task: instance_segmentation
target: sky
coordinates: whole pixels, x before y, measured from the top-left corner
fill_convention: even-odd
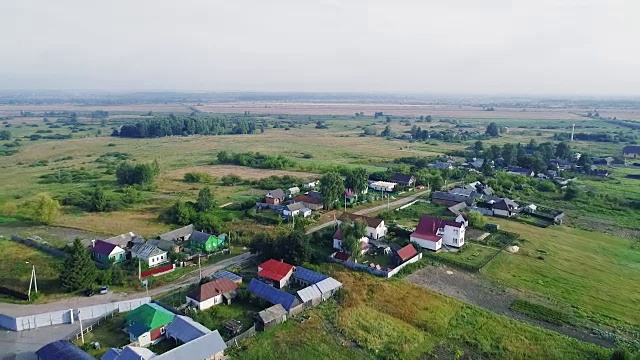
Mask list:
[[[401,92],[436,93],[441,94],[640,95],[640,1],[626,0],[212,0],[93,0],[1,0],[0,8],[0,90],[46,89],[224,91]]]

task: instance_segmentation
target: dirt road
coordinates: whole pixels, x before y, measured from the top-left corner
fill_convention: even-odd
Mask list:
[[[45,313],[58,310],[73,309],[89,306],[138,298],[147,296],[147,291],[132,293],[111,293],[104,295],[96,295],[92,297],[74,297],[68,298],[55,302],[44,304],[30,305],[10,304],[0,303],[0,314],[4,314],[16,317],[17,316]],[[201,268],[203,275],[209,276],[214,272],[221,269],[242,264],[252,259],[254,255],[249,253],[245,253]],[[193,271],[173,283],[156,288],[149,289],[149,296],[153,296],[179,288],[188,284],[199,281],[199,271]]]
[[[444,266],[435,267],[430,266],[405,277],[406,281],[419,285],[442,294],[456,298],[467,303],[481,307],[495,313],[502,315],[540,327],[548,329],[579,340],[611,348],[614,344],[575,327],[569,326],[559,326],[530,318],[520,313],[510,310],[510,306],[517,296],[515,292],[500,288],[476,275]]]

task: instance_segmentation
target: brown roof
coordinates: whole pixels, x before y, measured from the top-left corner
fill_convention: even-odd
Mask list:
[[[311,196],[307,195],[300,195],[302,196],[298,196],[295,198],[295,202],[309,203],[312,204],[321,205],[322,203],[322,201]]]
[[[333,239],[342,240],[344,240],[342,232],[340,228],[338,228],[334,234],[333,237]]]
[[[219,295],[233,291],[237,289],[238,285],[234,282],[230,280],[222,278],[204,284],[197,288],[193,291],[189,293],[188,297],[195,300],[199,302],[207,300]]]
[[[360,221],[364,221],[369,227],[376,228],[381,224],[383,220],[378,218],[373,218],[354,214],[348,213],[344,213],[337,219],[343,222],[347,221],[352,222],[360,220]]]
[[[412,237],[416,237],[427,240],[438,241],[440,237],[436,234],[439,228],[444,228],[446,225],[459,228],[465,225],[461,223],[437,218],[428,216],[422,216],[416,229],[411,235]]]

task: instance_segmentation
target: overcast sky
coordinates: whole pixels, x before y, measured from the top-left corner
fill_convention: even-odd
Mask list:
[[[1,0],[0,10],[0,89],[184,90],[205,91],[354,91],[489,94],[640,95],[640,1],[631,0],[240,0]]]

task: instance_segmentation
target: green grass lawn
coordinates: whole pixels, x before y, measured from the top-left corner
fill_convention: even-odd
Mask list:
[[[469,242],[466,242],[462,252],[451,252],[441,251],[435,254],[435,256],[460,262],[473,266],[480,266],[501,250]]]
[[[121,347],[130,343],[129,335],[122,330],[125,326],[125,319],[123,314],[119,314],[111,318],[110,318],[105,322],[93,327],[93,330],[84,336],[85,342],[84,349],[91,355],[97,358],[99,358],[112,347],[117,348]],[[102,348],[96,349],[88,345],[93,342],[98,342]],[[75,340],[76,345],[81,346],[82,344],[81,340]]]
[[[223,326],[226,321],[231,320],[239,320],[242,324],[242,328],[241,332],[250,328],[254,322],[253,317],[255,313],[261,311],[263,309],[247,301],[239,300],[234,302],[230,305],[222,304],[217,305],[203,311],[200,311],[190,314],[195,320],[212,330],[218,329],[225,339],[228,340],[234,336],[228,336]]]
[[[607,324],[624,324],[636,326],[640,325],[640,312],[629,311],[632,304],[640,304],[640,251],[632,246],[631,240],[563,226],[553,226],[545,229],[511,221],[494,219],[502,228],[521,234],[520,250],[517,254],[501,253],[481,271],[487,276],[507,286],[551,298],[552,300],[573,306],[583,317]],[[543,254],[544,260],[537,259],[537,254]]]
[[[329,273],[344,284],[344,293],[338,297],[340,302],[328,301],[307,313],[309,318],[301,323],[292,319],[244,342],[237,348],[228,349],[226,353],[233,359],[445,359],[463,358],[510,359],[581,359],[585,358],[602,359],[607,358],[607,350],[503,317],[401,281],[390,281],[355,272],[333,265],[324,265],[323,271]]]
[[[359,263],[365,264],[367,265],[371,263],[373,263],[377,265],[381,265],[379,266],[384,269],[392,266],[393,264],[393,257],[390,255],[373,255],[365,254],[359,261]]]
[[[63,260],[28,246],[14,242],[5,238],[0,238],[0,255],[4,259],[0,264],[0,285],[22,292],[26,294],[28,290],[32,267],[36,266],[36,273],[40,294],[39,301],[43,301],[49,295],[54,295],[59,293],[60,285],[58,278],[58,270]],[[11,301],[8,297],[6,300]]]

